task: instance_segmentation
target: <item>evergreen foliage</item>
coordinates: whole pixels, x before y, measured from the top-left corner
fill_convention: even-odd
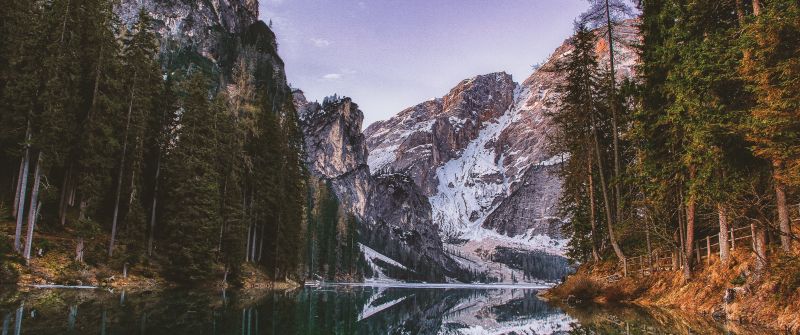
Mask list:
[[[143,9],[129,26],[114,14],[113,0],[13,1],[0,10],[0,156],[1,184],[14,192],[0,196],[0,203],[13,205],[21,229],[32,204],[42,201],[35,230],[44,229],[74,237],[77,262],[89,260],[122,270],[123,266],[154,264],[173,280],[186,284],[221,278],[234,286],[242,282],[244,262],[251,262],[277,280],[304,279],[306,235],[304,218],[307,194],[301,135],[290,92],[282,74],[276,71],[275,35],[260,21],[239,34],[220,32],[221,70],[195,51],[161,44],[152,19]],[[331,263],[341,262],[342,273],[359,276],[353,265],[355,244],[342,245],[337,241],[319,254],[345,255]],[[352,220],[337,220],[342,237],[357,241]],[[34,199],[30,195],[35,188],[35,170],[46,183]],[[221,74],[216,82],[207,74]]]
[[[793,235],[787,207],[797,202],[798,112],[797,106],[798,36],[798,5],[796,1],[643,1],[639,2],[640,17],[637,23],[641,36],[637,77],[616,87],[610,85],[599,55],[594,55],[596,36],[607,33],[602,27],[594,32],[587,30],[585,22],[597,19],[597,3],[577,26],[572,42],[574,51],[563,59],[557,69],[564,77],[561,110],[551,115],[557,127],[554,151],[570,153],[563,169],[564,191],[560,204],[561,210],[572,222],[564,231],[571,237],[569,256],[577,262],[597,261],[608,256],[611,250],[605,242],[614,237],[613,227],[625,254],[644,255],[657,249],[667,252],[678,251],[682,257],[685,278],[691,278],[696,241],[721,232],[725,237],[731,227],[749,225],[755,233],[754,248],[760,271],[765,269],[769,244],[781,244],[784,253],[792,254]],[[603,198],[604,179],[622,187],[618,194],[622,197],[616,206],[605,206]],[[622,177],[618,179],[609,172],[614,151],[613,134],[619,130],[619,148]],[[607,112],[617,110],[616,127],[609,124],[614,117]],[[596,130],[600,135],[595,139],[590,138]],[[610,95],[618,99],[603,99]]]

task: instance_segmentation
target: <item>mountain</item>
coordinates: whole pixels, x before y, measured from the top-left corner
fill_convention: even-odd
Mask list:
[[[459,266],[445,253],[436,227],[431,218],[431,207],[428,199],[414,182],[398,174],[371,174],[368,164],[367,144],[362,131],[363,113],[350,98],[333,96],[325,99],[322,104],[307,101],[301,90],[295,90],[294,103],[298,111],[304,140],[306,166],[312,176],[326,181],[341,203],[341,210],[355,215],[361,224],[359,228],[361,248],[372,271],[371,278],[380,279],[399,278],[413,280],[442,281],[462,275]]]
[[[116,8],[115,12],[123,22],[129,25],[136,21],[138,12],[143,9],[153,18],[154,28],[160,39],[160,59],[164,68],[170,71],[181,70],[193,67],[198,67],[223,86],[231,84],[235,67],[244,60],[259,84],[268,84],[272,90],[281,90],[281,97],[286,97],[290,94],[284,69],[284,63],[278,54],[277,38],[269,26],[258,18],[259,12],[257,0],[207,0],[195,1],[173,0],[123,0]]]
[[[558,85],[562,79],[554,70],[559,60],[571,52],[572,47],[567,39],[547,61],[520,84],[514,83],[510,75],[503,72],[477,76],[460,82],[444,97],[427,101],[402,111],[392,118],[372,124],[364,131],[369,152],[368,163],[372,172],[389,171],[406,174],[417,184],[431,203],[433,223],[439,227],[441,236],[451,254],[457,255],[462,265],[484,271],[506,280],[515,272],[536,276],[519,264],[500,264],[509,251],[529,255],[539,251],[554,255],[563,255],[566,241],[559,230],[566,221],[558,215],[557,204],[561,191],[558,169],[562,156],[553,150],[550,140],[554,128],[548,114],[557,112],[559,107]],[[631,77],[637,58],[633,45],[638,35],[631,21],[617,31],[625,42],[618,49],[617,59],[620,77]],[[607,41],[601,35],[595,48],[602,59],[607,51]]]

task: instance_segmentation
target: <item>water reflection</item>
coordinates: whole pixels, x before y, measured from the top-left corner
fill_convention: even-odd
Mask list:
[[[724,328],[712,322],[679,319],[663,314],[629,308],[609,309],[557,307],[540,300],[535,289],[463,289],[330,286],[319,288],[308,288],[287,292],[269,292],[253,293],[181,291],[131,294],[81,290],[36,290],[25,294],[7,289],[0,292],[0,317],[2,321],[2,335],[39,334],[167,334],[173,335],[224,334],[250,335],[261,334],[561,334],[725,333]]]

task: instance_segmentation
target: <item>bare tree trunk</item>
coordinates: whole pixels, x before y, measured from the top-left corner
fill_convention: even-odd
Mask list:
[[[786,187],[782,180],[780,173],[780,170],[783,166],[782,162],[778,160],[773,162],[773,177],[776,196],[776,203],[777,209],[781,243],[782,249],[788,254],[792,254],[792,231],[785,191]]]
[[[603,196],[606,215],[609,238],[609,240],[619,261],[623,263],[623,270],[627,269],[625,256],[616,240],[613,228],[613,221],[610,201],[609,201],[607,185],[605,178],[601,152],[599,144],[599,140],[596,128],[594,124],[594,118],[592,117],[592,124],[594,139],[594,144],[597,157],[597,164],[599,172]],[[627,277],[627,271],[623,274]]]
[[[758,277],[764,272],[768,263],[767,256],[766,233],[764,225],[760,221],[757,225],[755,224],[752,225],[753,229],[753,235],[754,255],[756,256],[755,271]]]
[[[152,197],[151,212],[150,223],[150,227],[148,236],[147,249],[148,256],[152,256],[153,247],[154,241],[154,232],[156,220],[157,203],[158,195],[159,178],[160,174],[161,158],[161,154],[159,153],[156,164],[156,170],[154,182],[154,188]]]
[[[128,135],[131,119],[135,87],[131,87],[131,91],[129,105],[126,121],[126,125],[125,129],[122,154],[120,160],[120,164],[117,183],[115,199],[115,204],[112,221],[112,227],[108,252],[109,257],[113,257],[113,252],[117,230],[118,217],[119,213],[119,204],[121,195],[122,181],[123,181],[125,160],[127,153],[128,139]],[[134,74],[134,83],[136,79],[136,74]]]
[[[691,279],[692,275],[692,260],[694,240],[696,201],[695,195],[691,194],[687,203],[686,216],[686,236],[685,251],[686,255],[685,259],[684,278],[686,280]]]
[[[39,152],[37,156],[37,161],[34,174],[34,182],[31,197],[31,201],[29,209],[27,232],[24,255],[27,264],[30,262],[30,257],[34,230],[41,204],[38,200],[41,178],[41,165],[43,152]]]
[[[15,197],[12,212],[12,216],[16,218],[18,213],[19,208],[20,196],[20,190],[22,186],[22,179],[25,167],[25,156],[20,157],[20,162],[18,175],[16,181],[16,188],[14,189]]]
[[[591,154],[589,154],[588,159],[587,165],[588,171],[588,186],[590,206],[591,239],[592,252],[592,256],[595,263],[597,263],[601,260],[597,248],[596,235],[596,212],[594,194],[593,172]]]
[[[610,79],[610,91],[609,100],[612,113],[612,130],[614,161],[614,177],[615,213],[615,217],[618,221],[622,215],[622,204],[620,186],[621,180],[620,175],[621,171],[619,149],[618,118],[617,104],[616,99],[616,80],[615,61],[613,35],[613,23],[611,19],[609,0],[606,0],[605,12],[606,16],[609,51]]]
[[[753,0],[752,3],[753,8],[753,12],[755,16],[759,16],[761,11],[761,9],[760,0]]]
[[[248,227],[247,239],[246,252],[246,257],[245,262],[249,262],[250,260],[251,237],[253,227],[253,223],[251,222]]]
[[[259,229],[263,229],[263,227],[258,227],[258,225],[254,223],[254,228],[252,237],[251,248],[251,252],[250,256],[251,262],[256,262],[256,255],[257,245],[258,231]]]
[[[729,264],[730,252],[730,247],[728,242],[729,232],[729,225],[728,221],[727,208],[721,203],[717,203],[717,209],[719,217],[719,235],[720,259],[723,265],[727,266]]]
[[[21,252],[21,242],[22,224],[26,199],[27,186],[30,164],[30,147],[31,131],[30,120],[27,124],[25,151],[23,159],[23,168],[21,178],[18,184],[20,185],[18,188],[16,197],[18,198],[15,216],[16,216],[15,238],[14,245],[15,252]]]
[[[64,176],[59,203],[59,220],[62,226],[64,226],[66,222],[67,203],[67,199],[69,194],[68,190],[70,186],[71,182],[72,170],[72,164],[70,163],[68,167]]]

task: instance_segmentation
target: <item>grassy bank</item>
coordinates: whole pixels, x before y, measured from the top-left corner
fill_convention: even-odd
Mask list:
[[[0,285],[15,285],[23,291],[41,285],[91,286],[113,289],[123,289],[127,291],[159,291],[179,287],[178,283],[172,282],[163,275],[165,269],[157,258],[132,261],[122,258],[113,258],[109,259],[105,257],[105,248],[108,238],[103,235],[85,241],[85,262],[75,261],[76,241],[68,237],[72,236],[67,228],[63,231],[35,231],[32,256],[28,265],[21,256],[13,251],[14,223],[0,221]],[[246,263],[242,268],[241,288],[248,290],[278,289],[283,290],[297,288],[302,284],[290,281],[284,282],[272,282],[264,270]],[[223,285],[224,269],[218,268],[207,282],[197,283],[192,286],[205,289],[222,288],[229,285]]]
[[[695,271],[691,280],[684,281],[682,273],[675,271],[658,272],[649,276],[632,276],[614,281],[606,279],[616,271],[613,262],[581,265],[577,272],[560,285],[546,292],[545,297],[568,305],[628,303],[649,307],[674,309],[689,314],[712,317],[742,324],[755,324],[782,331],[800,332],[800,259],[774,256],[769,261],[769,267],[759,277],[754,270],[754,259],[750,252],[742,250],[735,252],[729,265],[724,267],[717,257],[712,257],[710,264],[704,264]]]

